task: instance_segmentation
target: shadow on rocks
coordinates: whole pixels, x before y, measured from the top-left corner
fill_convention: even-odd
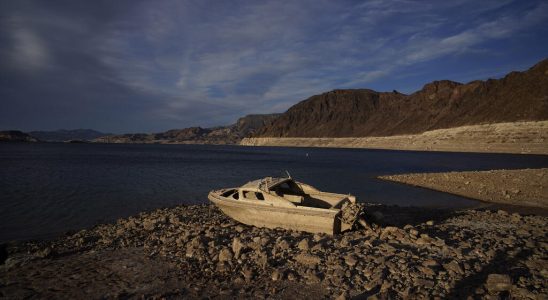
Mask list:
[[[0,244],[0,265],[3,265],[7,259],[8,257],[7,245],[5,244]]]
[[[405,207],[374,204],[366,204],[365,210],[366,216],[370,221],[383,227],[388,226],[402,227],[406,225],[411,225],[415,226],[429,221],[433,221],[437,224],[442,222],[450,218],[456,217],[462,213],[454,210],[446,209],[411,207]]]
[[[486,265],[478,272],[470,276],[464,278],[457,282],[455,286],[446,297],[449,299],[466,299],[467,296],[475,295],[480,297],[488,292],[482,289],[490,274],[508,274],[514,283],[520,276],[530,276],[529,271],[525,268],[515,268],[516,264],[520,261],[524,260],[531,256],[532,252],[531,250],[522,250],[512,257],[508,253],[513,248],[509,248],[504,251],[500,250],[496,252],[495,256],[490,263]],[[509,291],[503,291],[498,295],[500,299],[510,299]]]

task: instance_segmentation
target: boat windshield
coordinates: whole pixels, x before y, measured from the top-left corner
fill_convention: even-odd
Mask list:
[[[292,180],[286,180],[270,188],[270,190],[281,196],[282,195],[303,195],[304,193],[300,186]]]
[[[222,194],[221,196],[228,198],[232,198],[237,200],[239,199],[239,195],[237,190],[233,189],[230,189]]]

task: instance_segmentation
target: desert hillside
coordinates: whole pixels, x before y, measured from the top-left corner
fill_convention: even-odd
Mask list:
[[[400,135],[381,137],[359,137],[335,138],[331,137],[317,138],[289,137],[278,138],[270,137],[262,137],[246,138],[242,140],[241,145],[250,146],[280,146],[313,147],[354,148],[386,149],[401,150],[473,152],[515,153],[528,154],[543,154],[548,155],[548,121],[535,121],[531,122],[514,122],[464,126],[447,129],[439,129],[425,132],[420,134]]]
[[[41,141],[48,142],[63,142],[77,140],[84,141],[88,141],[102,136],[109,135],[109,134],[90,129],[81,129],[69,130],[59,129],[61,130],[49,131],[32,131],[27,134]]]
[[[420,90],[409,95],[402,94],[396,91],[390,92],[378,92],[366,89],[346,90],[336,90],[311,97],[293,106],[270,124],[258,130],[254,137],[361,137],[390,136],[408,134],[416,134],[428,131],[462,126],[508,122],[548,120],[548,58],[524,72],[512,72],[500,79],[491,79],[484,81],[474,81],[464,84],[445,80],[428,83]]]
[[[211,128],[192,127],[181,129],[175,129],[164,132],[148,134],[144,133],[134,133],[118,135],[110,135],[97,138],[92,142],[103,143],[150,143],[173,144],[238,144],[244,137],[254,133],[257,129],[270,124],[274,119],[278,117],[278,114],[255,114],[253,115],[248,115],[238,119],[236,123],[228,126],[223,126]]]

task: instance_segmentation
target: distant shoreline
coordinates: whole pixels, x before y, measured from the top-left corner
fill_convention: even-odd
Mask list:
[[[247,137],[239,140],[205,139],[174,140],[170,139],[152,140],[111,139],[107,137],[91,140],[46,141],[33,139],[25,133],[19,131],[17,135],[8,136],[4,139],[0,138],[0,142],[11,143],[81,143],[104,144],[150,144],[173,145],[219,145],[252,146],[299,147],[350,148],[408,151],[461,152],[523,154],[548,155],[548,121],[527,121],[463,126],[444,129],[438,129],[416,134],[374,137]]]
[[[342,137],[338,138],[330,137],[260,137],[244,138],[239,145],[246,146],[268,146],[303,147],[355,148],[395,150],[466,152],[492,153],[527,154],[548,155],[548,121],[536,121],[532,122],[515,122],[465,126],[446,129],[441,129],[429,131],[420,134],[377,137]]]

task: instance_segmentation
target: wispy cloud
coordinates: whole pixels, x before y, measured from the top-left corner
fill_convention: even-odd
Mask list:
[[[17,67],[20,67],[24,69],[29,69],[32,71],[46,67],[50,58],[49,57],[48,51],[40,39],[31,31],[23,29],[18,29],[13,32],[13,37],[14,41],[12,53],[12,58]]]
[[[415,28],[405,40],[404,47],[397,49],[392,48],[379,54],[374,57],[375,63],[378,69],[360,73],[355,80],[349,81],[350,85],[363,84],[391,75],[408,65],[434,60],[441,57],[454,55],[477,50],[473,47],[486,47],[488,52],[497,53],[504,49],[494,49],[488,45],[490,41],[503,39],[524,30],[548,21],[548,5],[541,3],[524,13],[504,14],[488,18],[481,23],[474,23],[458,32],[447,35],[445,31],[440,31],[440,27],[447,26],[448,20],[438,26],[426,28],[422,26]],[[508,3],[500,2],[498,5],[488,7],[497,8]]]
[[[541,26],[548,21],[547,5],[543,1],[491,0],[482,1],[462,0],[448,2],[403,0],[375,1],[182,1],[175,0],[149,1],[122,1],[63,1],[46,4],[38,1],[0,3],[0,25],[0,43],[0,53],[11,60],[0,64],[3,73],[0,77],[1,101],[24,113],[26,107],[32,107],[33,97],[39,94],[50,107],[37,121],[34,115],[16,120],[6,115],[0,115],[20,127],[60,126],[65,127],[95,127],[99,124],[109,131],[154,131],[194,125],[208,126],[226,124],[247,113],[281,112],[301,99],[335,88],[416,88],[432,77],[451,75],[441,60],[466,59],[476,61],[497,53],[504,57],[537,49],[539,54],[548,50],[548,41],[527,45],[514,45],[513,49],[500,48],[499,42],[527,41],[531,43],[548,32]],[[483,63],[476,67],[482,70],[494,69]],[[522,60],[515,62],[515,66],[523,66]],[[435,60],[437,65],[423,66]],[[62,89],[52,87],[62,82]],[[24,91],[18,86],[32,86]],[[69,109],[74,117],[67,117]]]

